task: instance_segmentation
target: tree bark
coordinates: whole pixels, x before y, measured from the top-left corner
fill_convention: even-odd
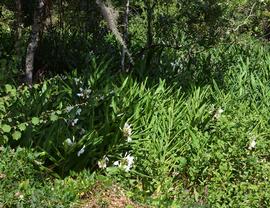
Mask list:
[[[45,2],[44,4],[43,0],[37,0],[37,4],[36,8],[34,12],[33,22],[31,35],[29,43],[27,49],[26,55],[25,72],[25,81],[28,85],[32,85],[33,80],[34,60],[35,53],[38,46],[38,44],[40,37],[40,33],[42,29],[42,18],[45,6]]]
[[[130,1],[128,0],[126,0],[126,6],[124,20],[124,27],[123,38],[125,43],[127,44],[128,40],[128,29],[129,13],[129,9]],[[122,54],[121,63],[122,71],[125,71],[125,63],[126,53],[126,49],[123,45],[122,50]]]
[[[129,59],[132,64],[134,63],[131,55],[129,51],[123,38],[121,33],[119,32],[118,27],[117,21],[118,15],[117,11],[110,5],[108,6],[102,1],[104,0],[96,0],[97,5],[100,7],[102,14],[104,18],[108,25],[108,27],[114,35],[121,45],[121,46],[125,48],[126,54],[128,55]]]

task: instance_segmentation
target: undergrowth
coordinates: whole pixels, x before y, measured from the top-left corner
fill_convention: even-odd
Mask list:
[[[267,47],[253,43],[255,47],[233,46],[227,48],[225,58],[222,49],[214,49],[197,56],[196,63],[207,61],[214,67],[222,66],[217,77],[214,72],[211,81],[198,83],[189,78],[190,83],[176,82],[183,75],[181,65],[176,67],[180,74],[173,77],[158,79],[149,78],[142,82],[130,75],[110,76],[109,70],[110,62],[93,60],[86,74],[75,73],[64,76],[58,76],[32,87],[7,85],[1,90],[0,111],[0,124],[1,144],[5,146],[34,148],[36,153],[30,154],[20,148],[10,154],[4,153],[9,147],[1,151],[1,177],[0,184],[3,194],[0,202],[7,206],[27,206],[35,201],[57,207],[61,200],[63,207],[76,200],[79,187],[90,187],[94,179],[90,176],[93,172],[103,175],[124,187],[129,197],[144,204],[161,207],[270,207],[270,197],[269,124],[269,105],[270,93],[269,76],[270,56],[266,53]],[[78,171],[88,167],[89,172],[86,178],[69,179],[70,171]],[[58,179],[53,183],[41,174],[41,167],[47,170],[50,177],[68,177],[63,180]],[[16,164],[11,158],[17,154]],[[21,158],[31,158],[21,163]],[[42,163],[35,157],[42,157]],[[167,67],[161,74],[166,73]],[[70,179],[72,185],[67,184]],[[51,191],[52,185],[55,191]],[[199,64],[198,69],[203,65]]]

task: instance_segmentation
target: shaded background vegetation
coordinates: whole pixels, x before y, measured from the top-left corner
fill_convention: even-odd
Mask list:
[[[223,44],[230,44],[239,42],[239,36],[247,36],[267,40],[269,35],[269,22],[268,1],[228,1],[224,0],[214,1],[209,0],[203,1],[170,1],[146,0],[144,1],[130,1],[128,21],[128,31],[126,41],[129,49],[134,59],[134,63],[130,63],[126,58],[125,69],[130,71],[135,77],[143,80],[147,76],[156,78],[161,77],[165,78],[170,74],[181,77],[182,82],[195,81],[199,83],[211,79],[216,73],[221,74],[218,70],[223,63],[218,63],[209,55],[203,59],[206,67],[198,69],[196,65],[202,53],[212,47]],[[91,57],[112,57],[115,65],[112,69],[113,73],[120,71],[122,47],[106,25],[100,9],[93,0],[79,1],[62,1],[44,1],[45,6],[40,34],[40,40],[34,57],[34,79],[37,81],[45,76],[53,75],[76,69],[80,71],[86,68]],[[31,32],[35,9],[35,1],[19,0],[14,2],[5,1],[1,3],[1,83],[7,82],[7,77],[18,83],[23,76],[25,67],[26,50]],[[118,28],[121,33],[125,34],[125,1],[112,1],[111,3],[119,13]],[[20,8],[15,6],[19,2]],[[195,75],[200,72],[200,76]]]

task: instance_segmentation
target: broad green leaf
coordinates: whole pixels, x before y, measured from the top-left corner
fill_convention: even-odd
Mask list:
[[[0,139],[0,144],[6,144],[8,141],[9,140],[7,135],[5,135],[1,138]]]
[[[5,87],[6,93],[10,93],[13,97],[14,96],[16,95],[16,89],[11,86],[12,85],[6,84]]]
[[[58,110],[57,109],[56,114],[61,115],[62,113],[62,111]]]
[[[34,89],[38,89],[39,85],[40,84],[34,84],[33,87]]]
[[[121,87],[121,90],[125,88],[126,85],[129,78],[127,77],[124,81]]]
[[[50,116],[50,120],[53,121],[54,121],[58,120],[58,116],[55,114],[51,114]]]
[[[179,161],[180,161],[180,166],[182,167],[186,165],[187,161],[185,157],[181,157]]]
[[[35,125],[39,124],[40,120],[38,119],[40,118],[34,117],[32,119],[32,124]]]
[[[22,136],[21,132],[17,131],[15,131],[12,135],[13,139],[15,140],[19,140],[21,137]]]
[[[9,133],[11,130],[11,126],[7,125],[8,124],[3,124],[1,127],[1,128],[5,133]]]
[[[18,125],[18,128],[21,130],[19,131],[24,131],[26,129],[27,123],[22,123]]]
[[[13,88],[12,87],[11,85],[7,84],[5,85],[5,89],[7,93],[11,92]]]
[[[113,97],[112,101],[111,106],[113,109],[114,113],[117,113],[117,108],[116,103]]]
[[[0,111],[4,112],[5,113],[6,112],[5,105],[4,101],[2,100],[0,100]]]

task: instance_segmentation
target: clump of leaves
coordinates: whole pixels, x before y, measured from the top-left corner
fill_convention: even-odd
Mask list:
[[[41,153],[38,153],[31,150],[22,148],[12,149],[9,147],[5,147],[1,146],[0,153],[0,206],[7,207],[58,207],[69,207],[80,199],[80,195],[90,189],[94,181],[94,175],[86,171],[82,172],[79,174],[73,173],[73,175],[64,179],[56,178],[53,173],[43,166],[43,157]]]

